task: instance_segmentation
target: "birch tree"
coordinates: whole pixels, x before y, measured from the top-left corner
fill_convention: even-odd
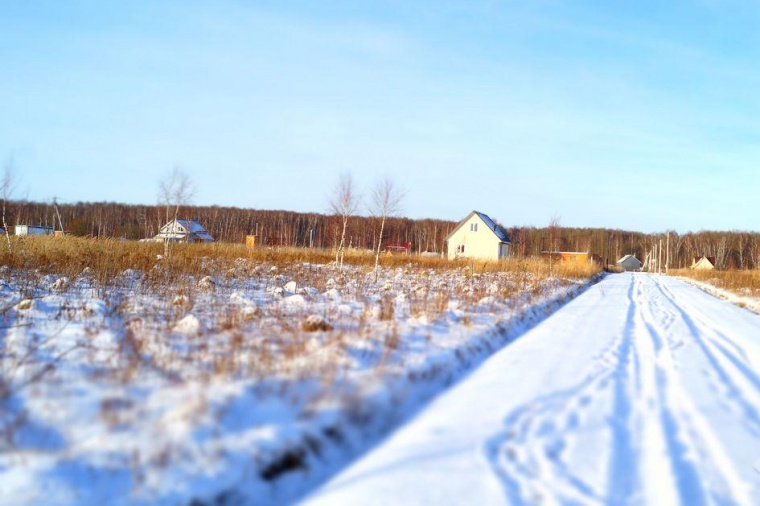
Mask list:
[[[378,277],[379,260],[386,220],[390,217],[396,216],[401,211],[401,202],[403,198],[403,192],[389,179],[384,179],[377,184],[373,190],[371,196],[371,214],[375,217],[380,220],[380,227],[377,242],[375,258],[375,282]]]
[[[352,177],[350,173],[344,173],[340,178],[334,190],[329,202],[330,210],[336,215],[340,217],[342,226],[340,240],[338,248],[336,252],[336,264],[338,262],[342,271],[343,265],[346,241],[346,232],[349,217],[357,212],[358,204],[358,196],[355,191]]]
[[[6,209],[14,188],[13,163],[13,159],[11,156],[5,164],[2,180],[0,180],[0,189],[2,192],[2,224],[5,234],[9,254],[12,250],[9,230],[6,219]]]
[[[172,231],[176,230],[176,224],[181,206],[189,205],[195,193],[195,189],[188,175],[176,165],[159,184],[159,203],[165,207],[166,220],[165,223],[169,223],[171,218],[173,224]],[[169,236],[167,232],[164,238],[164,254],[167,258],[169,254]]]
[[[726,260],[728,252],[728,245],[726,237],[722,236],[715,249],[716,262],[717,262],[716,268],[721,270],[725,270],[726,266]]]

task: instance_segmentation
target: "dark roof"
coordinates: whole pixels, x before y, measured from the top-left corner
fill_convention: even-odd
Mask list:
[[[511,244],[511,241],[508,236],[506,232],[502,227],[497,224],[488,216],[483,213],[476,211],[474,211],[495,234],[501,241],[506,243]]]
[[[190,232],[197,233],[209,233],[206,229],[196,221],[192,220],[180,219],[175,220],[186,229]]]

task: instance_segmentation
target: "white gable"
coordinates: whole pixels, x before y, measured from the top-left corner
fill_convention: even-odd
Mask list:
[[[457,225],[447,238],[448,256],[451,259],[462,257],[490,260],[499,260],[508,256],[509,239],[505,232],[486,215],[473,211]]]

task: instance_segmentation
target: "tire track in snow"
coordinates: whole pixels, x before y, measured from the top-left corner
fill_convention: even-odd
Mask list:
[[[634,344],[637,330],[636,319],[638,304],[641,294],[640,284],[635,277],[628,291],[628,309],[622,335],[619,358],[620,360],[615,373],[614,398],[610,428],[612,433],[613,449],[608,462],[607,503],[626,504],[634,497],[640,479],[635,458],[634,439],[634,421],[635,403],[631,401],[639,396],[642,390],[641,361]],[[628,363],[634,365],[629,370]]]
[[[716,329],[714,322],[707,322],[698,316],[700,312],[691,306],[680,301],[670,289],[659,282],[654,285],[668,298],[672,301],[673,308],[679,313],[695,342],[700,348],[712,367],[712,371],[719,384],[719,391],[724,392],[723,399],[732,404],[742,415],[748,430],[754,435],[760,437],[760,411],[756,392],[760,392],[760,378],[751,368],[745,351],[725,334]],[[733,348],[733,352],[729,350],[726,344]],[[755,402],[750,401],[751,396],[755,398]]]
[[[504,430],[488,440],[485,446],[486,457],[512,503],[589,504],[751,504],[746,488],[704,416],[696,409],[679,377],[674,354],[690,336],[703,348],[716,372],[741,400],[741,388],[732,385],[732,376],[715,356],[694,322],[659,281],[649,276],[631,276],[624,326],[607,349],[596,359],[593,371],[573,387],[546,395],[513,410],[504,420]],[[609,438],[609,452],[605,459],[600,454],[597,470],[606,469],[606,484],[602,488],[594,477],[574,470],[572,453],[584,431],[599,430]],[[728,347],[713,343],[742,374],[754,375],[742,362],[743,354],[730,354]],[[743,414],[748,414],[753,424],[760,421],[752,404],[745,402]],[[692,335],[687,337],[677,333],[679,321],[685,321]]]
[[[644,420],[648,426],[642,435],[642,440],[650,442],[644,460],[659,466],[658,473],[648,473],[645,485],[649,502],[656,501],[662,488],[663,475],[671,478],[671,483],[666,490],[671,493],[669,500],[661,501],[666,504],[684,504],[691,505],[710,504],[716,500],[723,504],[727,498],[704,486],[704,481],[697,462],[692,456],[707,453],[699,449],[699,439],[695,437],[695,431],[687,428],[690,424],[691,410],[680,409],[687,396],[680,384],[675,368],[672,351],[680,346],[680,341],[668,338],[675,321],[674,312],[664,307],[661,301],[668,298],[663,293],[659,296],[647,296],[642,302],[642,310],[639,314],[641,324],[646,330],[646,338],[640,339],[640,346],[652,345],[650,358],[647,362],[652,368],[650,376],[654,380],[649,393],[657,398],[649,412],[645,413]]]
[[[672,352],[674,348],[662,347],[656,358],[662,425],[666,438],[669,460],[680,504],[751,504],[746,485],[736,476],[739,476],[707,419],[696,408],[687,389],[680,380]],[[672,292],[656,277],[652,277],[654,288],[659,292],[660,297],[649,297],[650,301],[665,300],[668,304],[668,308],[651,301],[642,316],[652,339],[668,338],[668,333],[659,332],[655,324],[668,314],[677,314],[685,323],[693,339],[708,356],[703,336],[687,312],[679,303]],[[712,357],[706,356],[709,362],[727,382],[731,379]]]

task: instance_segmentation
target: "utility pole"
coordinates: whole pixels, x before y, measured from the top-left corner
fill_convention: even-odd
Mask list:
[[[607,250],[606,267],[609,268],[610,264],[611,244],[612,234],[608,234]]]
[[[669,262],[670,258],[669,254],[670,252],[669,248],[670,238],[670,234],[668,231],[667,236],[666,257],[665,272],[666,276],[668,274],[669,266]]]
[[[63,227],[61,218],[57,204],[56,198],[54,196],[53,201],[53,206],[56,214],[61,231],[63,234]],[[55,229],[55,221],[53,224],[53,228]]]
[[[662,240],[660,237],[658,244],[658,261],[657,270],[658,274],[662,273]]]

